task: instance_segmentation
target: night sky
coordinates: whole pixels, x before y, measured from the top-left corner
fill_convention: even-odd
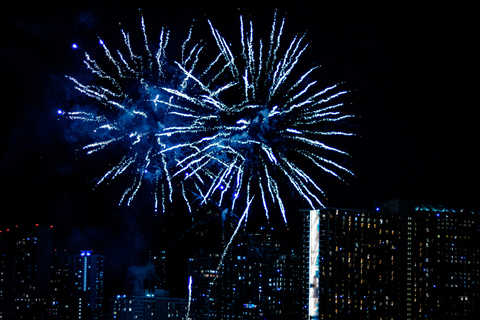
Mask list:
[[[344,100],[347,110],[357,116],[351,122],[358,137],[343,140],[342,145],[352,156],[346,164],[357,176],[345,176],[347,184],[332,179],[320,183],[327,194],[326,205],[370,209],[374,202],[397,198],[413,200],[422,203],[480,210],[477,181],[480,177],[478,143],[478,23],[479,5],[445,2],[428,5],[410,1],[286,1],[199,1],[173,1],[165,5],[160,1],[140,1],[119,5],[114,1],[68,1],[38,2],[10,1],[0,7],[0,32],[1,107],[0,122],[0,225],[38,223],[55,225],[60,247],[72,250],[89,247],[112,256],[122,256],[124,260],[114,268],[118,274],[126,265],[142,264],[141,254],[149,244],[152,232],[172,227],[164,224],[150,224],[153,213],[146,195],[131,207],[117,207],[123,186],[113,184],[93,190],[94,181],[105,172],[106,156],[86,156],[76,151],[82,142],[58,116],[57,111],[80,95],[64,75],[80,76],[85,73],[83,49],[90,51],[95,45],[96,37],[119,39],[121,26],[130,31],[140,28],[140,7],[145,18],[147,31],[157,31],[163,25],[172,29],[171,37],[183,41],[192,21],[205,28],[207,18],[230,39],[238,40],[239,14],[252,19],[257,32],[268,35],[275,10],[286,19],[286,32],[291,35],[307,32],[308,50],[302,58],[321,65],[320,80],[326,86],[343,81],[351,92]],[[188,225],[172,218],[165,220],[177,227],[177,237]],[[288,219],[296,220],[296,212],[291,212]],[[73,43],[79,44],[82,50],[72,48]]]

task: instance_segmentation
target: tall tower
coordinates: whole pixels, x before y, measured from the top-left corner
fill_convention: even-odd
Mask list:
[[[104,275],[104,256],[93,254],[93,252],[88,250],[83,250],[80,254],[72,256],[72,273],[74,276],[75,296],[78,303],[78,319],[90,318],[95,319],[101,319],[104,301],[104,293],[103,289]]]

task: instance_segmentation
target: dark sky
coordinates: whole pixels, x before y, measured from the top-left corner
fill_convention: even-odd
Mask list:
[[[138,28],[140,7],[150,30],[164,26],[172,29],[172,38],[179,36],[182,40],[194,18],[200,26],[209,18],[223,33],[238,37],[239,13],[252,19],[256,28],[269,30],[275,9],[286,18],[286,30],[293,34],[307,32],[307,40],[312,44],[303,58],[321,64],[322,81],[327,85],[344,81],[351,92],[346,99],[349,110],[357,116],[353,122],[358,135],[343,146],[353,155],[348,166],[356,173],[356,178],[346,176],[347,184],[341,184],[333,180],[321,184],[328,195],[327,205],[371,209],[374,202],[395,198],[410,199],[419,202],[480,210],[478,195],[479,164],[478,139],[478,23],[479,5],[474,3],[442,2],[431,5],[419,4],[415,1],[284,1],[194,1],[179,1],[166,4],[161,1],[140,1],[119,5],[114,1],[63,1],[43,2],[11,1],[0,6],[0,53],[1,87],[0,142],[0,196],[1,204],[0,225],[26,222],[56,224],[66,231],[57,231],[70,244],[83,241],[94,247],[97,242],[110,243],[117,241],[127,250],[134,251],[144,246],[144,232],[151,232],[152,227],[141,226],[150,212],[143,204],[128,208],[119,208],[115,187],[103,187],[92,192],[92,181],[102,173],[98,167],[103,160],[79,156],[66,137],[68,131],[55,113],[76,94],[63,75],[84,73],[82,50],[72,50],[71,45],[76,42],[88,49],[97,34],[105,38],[120,36],[119,22],[127,29]],[[115,254],[121,254],[122,249],[111,245]]]

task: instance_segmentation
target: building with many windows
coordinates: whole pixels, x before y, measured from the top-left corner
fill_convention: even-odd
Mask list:
[[[72,260],[71,270],[74,280],[75,295],[78,300],[78,319],[84,319],[85,317],[88,319],[101,319],[102,315],[104,299],[103,285],[104,279],[104,256],[97,255],[88,250],[84,250],[79,254],[71,256]]]
[[[55,252],[53,256],[52,273],[52,307],[51,314],[59,319],[102,319],[104,307],[104,256],[98,255],[89,250],[84,250],[77,254],[68,254],[64,252]]]
[[[191,298],[190,319],[199,319],[202,317],[207,320],[217,318],[217,307],[218,303],[217,298],[217,292],[219,285],[218,279],[220,278],[221,274],[217,268],[221,257],[220,253],[212,252],[206,252],[202,250],[197,254],[189,259],[188,264],[188,274],[192,281],[191,290],[192,294]]]
[[[304,211],[304,277],[305,289],[304,305],[308,319],[349,318],[401,319],[437,319],[447,317],[456,319],[475,318],[480,311],[478,307],[480,288],[480,248],[474,244],[480,240],[480,214],[467,211],[429,206],[414,206],[408,202],[395,200],[377,205],[373,211],[332,208]]]
[[[232,246],[223,256],[221,252],[200,251],[189,259],[188,266],[188,273],[192,280],[192,292],[190,314],[190,319],[296,319],[301,317],[302,309],[302,277],[302,257],[287,249],[285,239],[271,230],[264,230],[248,236],[250,243],[242,242]]]
[[[52,246],[52,228],[47,226],[17,226],[0,230],[0,319],[42,319],[49,314],[51,303],[50,297]]]
[[[368,317],[389,319],[387,315],[397,315],[402,312],[399,302],[399,284],[401,283],[399,251],[400,244],[397,235],[398,216],[392,215],[384,215],[374,212],[328,208],[328,209],[307,211],[305,217],[311,218],[318,223],[311,226],[308,222],[305,234],[304,251],[306,256],[311,258],[304,261],[308,263],[305,268],[309,286],[304,292],[308,294],[306,304],[309,310],[309,319],[322,319],[344,316]],[[310,231],[315,228],[315,232]]]
[[[167,290],[159,289],[153,290],[145,290],[143,295],[136,295],[132,296],[124,295],[118,295],[113,299],[111,300],[112,314],[112,319],[123,320],[150,320],[173,319],[185,319],[187,308],[187,299],[181,298],[171,298]]]
[[[411,253],[407,258],[407,296],[411,301],[407,306],[411,311],[412,317],[430,317],[434,319],[446,317],[457,319],[477,319],[480,314],[480,245],[480,223],[479,214],[466,210],[457,210],[450,208],[423,205],[415,207],[415,214],[407,222],[407,247]]]
[[[0,319],[89,319],[103,319],[104,299],[104,257],[87,250],[81,252],[77,254],[68,254],[64,252],[57,252],[52,249],[52,226],[16,226],[0,230]]]

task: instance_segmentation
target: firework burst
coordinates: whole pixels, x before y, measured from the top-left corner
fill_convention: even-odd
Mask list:
[[[145,179],[153,181],[155,186],[155,209],[160,205],[165,209],[165,201],[172,200],[172,193],[178,189],[190,209],[193,199],[203,203],[214,200],[220,207],[247,212],[253,199],[261,202],[268,218],[272,207],[278,208],[286,223],[286,214],[281,185],[285,182],[313,207],[322,205],[323,192],[311,173],[317,169],[341,179],[337,172],[353,173],[329,157],[334,153],[345,157],[346,153],[321,141],[328,136],[349,136],[353,134],[332,129],[332,124],[340,123],[351,116],[340,111],[341,103],[335,101],[347,91],[340,91],[338,85],[318,89],[318,82],[311,80],[318,66],[299,72],[299,60],[307,48],[303,36],[294,37],[290,42],[284,42],[282,37],[285,20],[278,22],[275,15],[268,42],[254,38],[252,21],[246,25],[240,16],[240,40],[238,53],[209,21],[213,45],[207,54],[202,44],[192,42],[192,29],[183,45],[177,59],[167,58],[168,30],[161,30],[157,49],[151,50],[142,17],[143,50],[141,55],[131,48],[129,33],[122,31],[126,52],[111,52],[104,42],[100,43],[109,62],[108,72],[87,54],[84,61],[88,69],[99,78],[102,85],[86,85],[71,77],[76,89],[99,102],[102,108],[99,112],[72,111],[64,113],[69,119],[95,123],[95,141],[82,148],[89,154],[119,145],[126,146],[123,158],[99,179],[98,184],[129,171],[134,173],[134,181],[125,191],[119,202],[131,203]]]
[[[176,120],[177,116],[169,110],[168,97],[162,96],[166,93],[161,87],[174,86],[178,95],[183,91],[185,84],[175,80],[182,75],[172,67],[167,58],[167,47],[169,40],[169,31],[165,29],[161,30],[157,47],[153,50],[148,40],[143,17],[141,18],[144,47],[136,51],[132,47],[129,33],[121,30],[123,38],[123,49],[111,51],[103,39],[99,39],[99,44],[103,49],[107,62],[102,66],[86,52],[84,62],[89,71],[97,78],[96,84],[88,85],[82,83],[72,76],[66,77],[74,83],[75,88],[83,94],[97,101],[98,108],[94,111],[59,111],[59,113],[71,120],[94,124],[93,135],[95,141],[81,148],[89,155],[104,150],[123,150],[124,154],[117,164],[113,166],[97,181],[96,185],[115,178],[127,172],[133,173],[134,178],[132,184],[126,188],[120,200],[120,204],[126,202],[129,206],[145,180],[155,184],[155,212],[159,206],[165,211],[165,201],[171,201],[174,189],[170,172],[178,159],[174,151],[167,155],[162,151],[177,143],[170,139],[171,134],[160,134]],[[192,68],[196,62],[193,56],[200,48],[195,44],[190,52],[185,51],[190,41],[191,31],[181,47],[180,59],[177,63],[181,69],[186,70]],[[180,182],[180,188],[184,189]]]
[[[344,155],[348,153],[323,143],[321,139],[327,136],[349,136],[353,134],[329,129],[333,123],[342,121],[352,116],[342,113],[339,109],[343,104],[335,101],[347,91],[338,91],[338,85],[318,89],[317,81],[310,80],[318,67],[314,67],[301,74],[296,69],[300,58],[307,48],[303,37],[295,37],[283,47],[281,44],[284,20],[278,25],[275,17],[268,44],[261,40],[255,41],[252,21],[247,29],[240,17],[240,44],[241,52],[235,53],[224,37],[210,24],[211,32],[220,53],[207,68],[212,74],[207,77],[204,71],[200,76],[179,66],[189,85],[196,88],[197,96],[190,96],[170,88],[162,89],[176,97],[175,102],[169,105],[172,109],[189,110],[184,115],[186,120],[183,125],[164,129],[166,133],[183,136],[184,143],[173,147],[182,149],[185,156],[178,164],[178,169],[174,175],[185,172],[185,179],[195,174],[203,202],[215,199],[220,206],[227,205],[233,212],[239,198],[243,199],[243,210],[255,194],[261,201],[268,218],[270,205],[279,208],[286,223],[285,207],[279,182],[287,182],[312,207],[323,205],[320,199],[323,195],[323,191],[308,172],[313,167],[339,178],[338,171],[353,173],[328,157],[333,153]],[[294,78],[293,74],[300,74],[299,78]]]

